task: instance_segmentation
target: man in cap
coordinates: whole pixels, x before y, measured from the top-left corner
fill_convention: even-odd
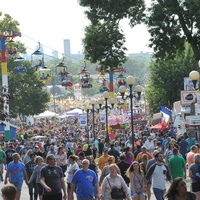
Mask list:
[[[109,155],[108,154],[108,149],[106,146],[103,150],[103,154],[104,155],[100,156],[98,164],[99,164],[99,167],[102,171],[103,169],[107,164],[108,162],[108,158],[112,157]]]

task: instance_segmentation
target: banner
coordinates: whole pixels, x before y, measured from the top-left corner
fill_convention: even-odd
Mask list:
[[[79,115],[80,126],[87,126],[87,115],[86,114],[83,114]]]

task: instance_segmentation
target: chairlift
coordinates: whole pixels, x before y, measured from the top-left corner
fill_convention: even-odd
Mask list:
[[[68,87],[72,87],[73,85],[72,75],[68,72],[68,68],[67,67],[64,63],[64,56],[63,59],[57,66],[56,64],[56,72],[57,78],[57,82],[63,86],[67,88]]]
[[[116,79],[117,84],[118,88],[121,86],[126,86],[127,84],[126,82],[126,78],[123,74],[123,72],[121,72]]]
[[[27,72],[27,68],[25,67],[15,67],[13,71],[15,73],[26,73]]]
[[[36,71],[37,71],[42,68],[42,69],[47,68],[44,63],[44,56],[43,52],[40,51],[40,46],[41,48],[40,42],[38,42],[38,49],[31,54],[31,66],[34,67],[35,67]]]
[[[99,83],[100,91],[99,89],[100,93],[102,93],[106,91],[108,91],[109,93],[110,89],[109,91],[108,81],[109,77],[108,79],[108,74],[103,72],[102,72],[98,75],[98,78]]]
[[[14,68],[13,72],[16,73],[26,73],[27,72],[27,68],[24,66],[20,64],[19,66]],[[19,57],[14,60],[13,62],[15,62],[22,63],[24,60],[24,58],[23,58],[19,56]]]
[[[14,59],[17,57],[17,53],[18,54],[16,45],[12,37],[11,39],[6,42],[6,57],[9,59]]]
[[[52,76],[51,69],[47,68],[43,68],[42,70],[42,68],[38,70],[38,72],[39,80],[43,82],[43,83],[47,83],[51,82],[52,78]]]
[[[86,64],[84,60],[85,65],[83,69],[79,72],[79,78],[81,85],[82,88],[92,88],[92,84],[91,83],[92,79],[90,77],[90,73],[87,69],[86,71]]]

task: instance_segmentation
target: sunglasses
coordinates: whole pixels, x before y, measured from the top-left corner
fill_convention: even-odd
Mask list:
[[[112,160],[107,160],[110,161],[114,161]]]

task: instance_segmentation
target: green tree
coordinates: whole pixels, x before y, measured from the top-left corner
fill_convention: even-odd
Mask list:
[[[155,56],[157,58],[164,58],[167,56],[172,59],[176,56],[177,50],[184,50],[186,40],[190,44],[193,51],[195,60],[200,60],[200,0],[153,0],[151,5],[148,10],[145,22],[151,35],[150,42],[150,47],[153,47]]]
[[[17,114],[28,115],[26,116],[38,114],[42,112],[46,109],[47,103],[49,102],[50,98],[49,94],[43,89],[44,85],[40,80],[39,82],[38,76],[35,71],[35,70],[36,69],[31,67],[29,62],[24,62],[22,66],[26,66],[27,70],[27,73],[19,73],[17,74],[13,72],[14,67],[19,66],[19,63],[10,63],[13,61],[8,61],[9,71],[8,79],[9,85],[9,92],[12,94],[16,94],[16,95],[10,102],[10,110],[14,113],[15,117]]]
[[[159,111],[159,106],[164,105],[172,109],[174,101],[180,101],[180,91],[184,89],[184,77],[188,77],[189,73],[194,69],[197,68],[196,64],[193,58],[194,55],[192,50],[189,45],[186,45],[185,51],[180,50],[175,53],[174,59],[169,59],[167,56],[166,59],[156,59],[151,61],[150,68],[151,73],[149,79],[145,92],[148,103],[148,107],[152,109],[150,110],[154,113]]]
[[[24,62],[23,65],[24,66],[27,67],[28,72],[23,74],[15,74],[13,71],[14,67],[22,66],[19,62],[13,62],[12,58],[7,60],[8,72],[8,84],[10,96],[10,100],[9,105],[14,117],[19,114],[28,115],[33,115],[38,114],[44,111],[46,107],[46,105],[49,100],[49,96],[47,92],[43,90],[44,83],[40,82],[37,75],[32,67],[30,67],[30,62]],[[9,15],[8,14],[2,15],[2,12],[0,12],[0,34],[9,35],[14,33],[12,32],[18,32],[20,31],[18,27],[20,24]],[[26,50],[24,45],[18,41],[13,46],[17,48],[17,53],[25,53]],[[0,82],[2,78],[0,71]],[[11,48],[7,45],[7,49]]]
[[[101,0],[94,1],[84,0],[80,0],[79,2],[81,6],[89,8],[85,12],[88,18],[91,22],[91,24],[85,28],[85,37],[83,40],[83,44],[84,48],[85,58],[89,60],[93,63],[98,63],[101,69],[107,71],[111,71],[118,68],[126,61],[126,57],[125,52],[127,50],[125,46],[125,37],[121,28],[120,30],[120,20],[127,18],[131,18],[129,22],[133,25],[137,24],[141,22],[144,15],[145,6],[143,0],[134,1],[126,0],[122,0],[117,2],[114,0],[99,1]]]

